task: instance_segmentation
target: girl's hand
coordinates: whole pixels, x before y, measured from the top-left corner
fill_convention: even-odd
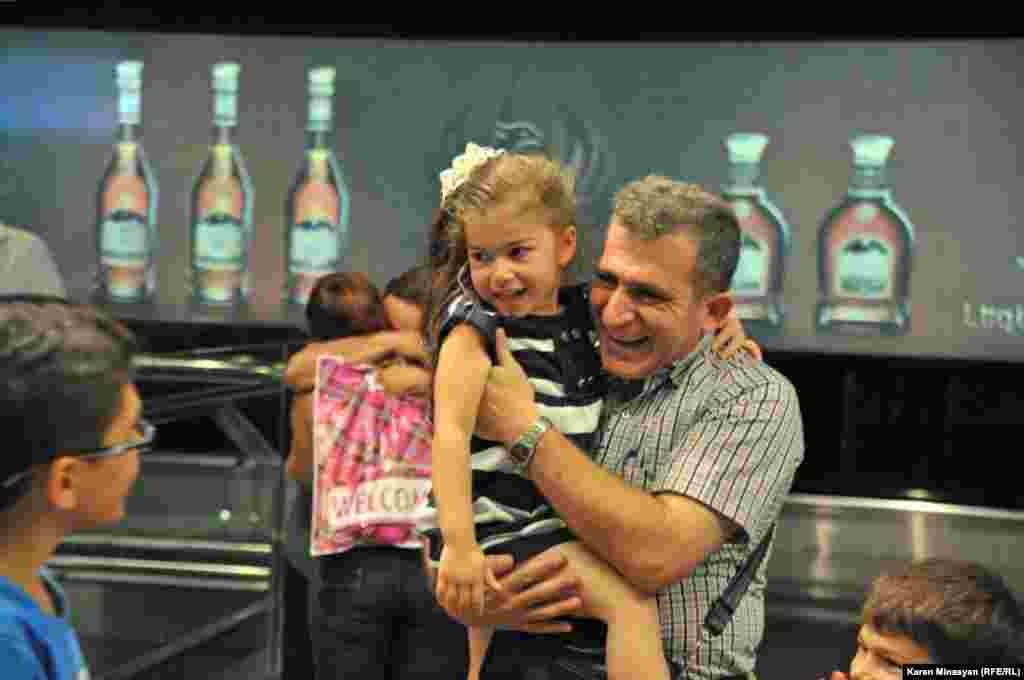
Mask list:
[[[441,561],[436,580],[436,596],[439,603],[452,617],[460,620],[482,615],[485,610],[485,600],[488,589],[499,591],[503,590],[482,551],[477,545],[464,549],[453,548],[450,544],[442,549]]]
[[[734,308],[727,317],[717,332],[712,345],[713,350],[723,359],[729,359],[741,351],[746,351],[758,361],[762,361],[762,351],[758,344],[747,336],[740,321],[736,315]]]

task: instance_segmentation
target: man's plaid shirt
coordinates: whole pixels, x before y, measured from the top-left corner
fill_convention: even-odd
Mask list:
[[[714,354],[707,337],[692,354],[646,379],[641,394],[624,402],[610,394],[601,422],[595,460],[630,483],[654,493],[674,493],[694,499],[731,520],[742,530],[718,551],[708,556],[689,577],[658,592],[658,607],[667,654],[689,671],[685,677],[701,680],[750,673],[755,669],[755,651],[763,636],[766,559],[723,634],[713,639],[702,625],[708,609],[778,517],[804,453],[803,426],[796,394],[791,382],[769,366],[745,356],[724,361]]]

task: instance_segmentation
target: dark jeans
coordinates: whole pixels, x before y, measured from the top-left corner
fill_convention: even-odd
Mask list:
[[[358,547],[341,554],[321,558],[321,584],[313,616],[313,637],[318,679],[361,678],[465,680],[468,667],[467,628],[451,618],[437,603],[429,588],[420,551],[389,547]]]
[[[310,679],[314,677],[313,649],[309,622],[309,593],[311,587],[305,575],[291,564],[285,562],[284,596],[285,602],[284,606],[282,676],[284,680]]]
[[[567,635],[534,635],[512,631],[497,631],[492,639],[481,673],[481,680],[607,680],[608,673],[605,661],[604,648],[597,643],[602,641],[600,628],[589,622],[573,619],[574,632]],[[677,664],[670,662],[673,678],[679,680],[684,677],[683,671]]]

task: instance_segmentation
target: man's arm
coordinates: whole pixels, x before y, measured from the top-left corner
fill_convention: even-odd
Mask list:
[[[429,360],[422,338],[418,333],[407,331],[387,331],[365,336],[354,336],[328,341],[311,343],[290,358],[285,374],[285,382],[297,390],[308,390],[315,385],[317,360],[322,356],[338,356],[352,363],[374,363],[384,358],[398,356],[426,365]]]
[[[595,463],[560,433],[552,432],[543,437],[529,471],[529,476],[585,545],[614,566],[635,586],[650,594],[689,575],[711,553],[718,549],[735,531],[734,524],[708,507],[687,497],[673,494],[653,494],[628,484],[620,477]]]
[[[528,473],[533,481],[585,544],[620,571],[634,586],[651,593],[683,578],[735,533],[737,525],[692,496],[688,490],[678,490],[683,482],[670,482],[663,490],[671,492],[654,494],[630,485],[616,475],[598,465],[558,432],[549,431],[541,440]],[[499,368],[493,368],[478,420],[478,432],[483,436],[510,444],[538,417],[532,391],[522,371],[499,338]],[[723,406],[714,416],[733,427],[708,426],[707,432],[732,431],[729,441],[699,440],[700,446],[751,446],[750,436],[760,442],[773,440],[773,432],[792,422],[781,422],[773,416],[780,410],[772,399],[785,401],[786,418],[792,418],[788,394],[751,396]],[[712,471],[715,475],[734,476],[749,472],[740,465]],[[685,451],[699,442],[689,438],[680,445]],[[754,466],[762,458],[750,457]]]

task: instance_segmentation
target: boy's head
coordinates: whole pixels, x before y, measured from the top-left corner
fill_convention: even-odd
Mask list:
[[[467,268],[474,291],[504,315],[551,314],[557,307],[557,292],[576,251],[576,200],[573,174],[555,161],[542,156],[504,153],[488,156],[485,152],[467,160],[456,159],[452,169],[461,169],[465,176],[449,183],[431,233],[431,257],[435,272],[435,300],[443,301],[460,283],[460,277]]]
[[[337,338],[374,333],[388,329],[387,315],[379,292],[366,274],[361,272],[337,272],[320,277],[313,286],[305,311],[310,335],[313,339],[322,341]]]
[[[424,311],[429,307],[430,287],[430,267],[421,264],[390,280],[385,288],[383,303],[392,329],[403,331],[422,331]]]
[[[141,421],[141,401],[133,382],[134,340],[130,332],[96,308],[42,296],[11,296],[0,299],[0,431],[5,439],[0,459],[0,511],[5,527],[28,516],[53,510],[64,511],[65,527],[71,531],[122,518],[124,502],[139,472],[138,450],[151,443],[153,431]]]
[[[911,663],[980,664],[1021,663],[1022,612],[1012,593],[1000,577],[979,564],[935,558],[904,565],[884,572],[874,581],[865,603],[862,624],[858,637],[858,651],[852,663],[850,672],[852,680],[873,680],[879,678],[900,676],[900,666]]]

